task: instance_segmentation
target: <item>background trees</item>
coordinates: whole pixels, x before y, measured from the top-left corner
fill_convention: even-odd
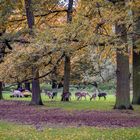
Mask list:
[[[115,66],[117,63],[117,92],[115,108],[131,108],[129,90],[129,64],[128,51],[131,45],[128,41],[127,35],[132,31],[132,25],[127,22],[131,20],[128,15],[128,11],[133,10],[134,20],[135,25],[134,32],[133,45],[135,50],[139,44],[139,14],[138,9],[139,1],[127,1],[124,5],[124,1],[102,1],[93,0],[84,1],[86,0],[76,1],[70,0],[66,3],[61,1],[50,0],[38,2],[39,1],[34,0],[17,1],[2,1],[0,4],[2,10],[1,26],[5,31],[0,37],[1,42],[6,39],[13,46],[13,50],[7,52],[4,59],[0,66],[1,81],[8,83],[23,82],[33,81],[33,99],[37,99],[36,104],[41,104],[39,84],[39,79],[43,78],[57,71],[60,73],[59,80],[64,76],[64,86],[63,93],[69,93],[69,86],[70,82],[76,83],[83,82],[92,83],[93,81],[104,82],[115,78]],[[134,50],[133,56],[133,80],[134,80],[133,84],[134,90],[133,103],[139,103],[139,86],[138,82],[139,60],[139,56]],[[115,24],[116,32],[111,29]],[[34,94],[39,96],[34,98]],[[8,67],[9,69],[5,74]],[[118,54],[115,54],[116,50]],[[115,56],[117,59],[115,62]],[[71,66],[72,70],[69,70]]]

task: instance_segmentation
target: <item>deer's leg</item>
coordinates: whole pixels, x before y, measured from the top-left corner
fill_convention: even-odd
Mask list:
[[[52,95],[52,100],[54,96],[55,95]]]
[[[86,96],[84,96],[84,97],[86,101]]]
[[[90,102],[93,98],[92,96],[90,99]]]
[[[79,100],[80,96],[79,97],[78,95],[77,100]]]

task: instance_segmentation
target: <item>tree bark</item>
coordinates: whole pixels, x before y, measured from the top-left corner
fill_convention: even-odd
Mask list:
[[[2,43],[0,43],[0,63],[4,62],[3,61],[3,60],[5,53],[6,44]],[[1,80],[0,82],[0,100],[4,99],[3,98],[2,91],[2,86],[3,84]],[[0,38],[3,34],[4,32],[5,34],[6,29],[3,29],[2,33],[0,33]]]
[[[4,99],[3,98],[2,91],[2,85],[3,85],[1,81],[0,83],[0,100]]]
[[[30,104],[33,105],[43,105],[41,98],[40,91],[40,87],[39,80],[35,78],[38,78],[39,76],[39,70],[35,67],[33,67],[33,73],[34,77],[32,81],[32,99]],[[35,22],[34,21],[34,16],[32,6],[32,0],[25,0],[25,4],[26,14],[28,26],[30,30],[30,34],[33,35],[33,29],[32,31]]]
[[[17,90],[20,88],[22,88],[22,83],[20,83],[18,82],[17,86]]]
[[[137,12],[135,16],[135,12],[134,11],[134,15],[135,19],[134,17],[135,21],[134,19],[135,23],[134,28],[133,43],[133,95],[132,104],[136,104],[140,105],[140,52],[138,52],[136,53],[135,49],[137,49],[138,45],[137,43],[136,43],[139,38],[140,34],[140,16],[137,17]]]
[[[31,91],[30,84],[29,82],[25,82],[25,89]]]
[[[29,29],[31,29],[31,31],[34,25],[34,16],[32,6],[32,0],[25,0],[25,5],[26,13],[27,21]]]
[[[61,101],[69,101],[70,94],[69,90],[70,78],[70,66],[71,64],[70,59],[70,55],[69,57],[66,53],[65,57],[64,68],[64,84],[62,97]],[[71,23],[72,19],[73,4],[73,0],[69,0],[67,14],[67,23]]]
[[[122,49],[123,48],[117,48],[117,53],[116,51],[117,55],[117,72],[116,70],[117,78],[117,87],[116,92],[117,90],[116,98],[116,102],[114,108],[115,109],[133,109],[131,104],[130,101],[130,81],[129,64],[129,58],[127,54],[128,54],[128,46],[124,45],[126,46]],[[120,43],[118,45],[120,46],[126,43],[127,43],[127,30],[125,24],[118,24],[120,25],[116,25],[116,34],[120,35],[121,36],[120,39]]]
[[[61,101],[69,101],[69,95],[70,97],[69,93],[70,95],[69,91],[70,77],[70,57],[69,56],[65,56],[65,60],[64,67],[65,65],[64,70],[64,82],[63,89],[63,93]]]
[[[41,93],[40,89],[39,78],[38,80],[39,74],[39,73],[37,69],[38,68],[33,68],[33,73],[34,77],[32,81],[32,99],[30,103],[30,105],[43,105],[41,98],[41,94],[39,93]]]

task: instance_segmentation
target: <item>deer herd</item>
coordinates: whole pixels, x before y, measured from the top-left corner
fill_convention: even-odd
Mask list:
[[[82,98],[83,96],[86,100],[87,95],[88,96],[90,97],[90,102],[93,98],[95,100],[98,95],[99,99],[102,97],[104,97],[104,99],[106,99],[107,93],[104,92],[94,93],[90,95],[88,92],[76,92],[75,95],[76,98],[77,96],[77,100],[83,99]]]
[[[95,100],[97,97],[98,95],[99,100],[102,96],[103,97],[105,101],[107,94],[108,93],[102,92],[96,93],[96,92],[92,94],[88,94],[90,93],[83,91],[79,91],[75,93],[75,98],[77,98],[77,100],[82,100],[83,97],[86,101],[87,97],[91,98],[90,99],[90,102],[93,98]],[[48,99],[52,99],[57,96],[57,93],[54,93],[50,91],[45,91],[45,94],[50,98]]]
[[[87,97],[91,98],[90,99],[90,102],[93,98],[95,100],[97,97],[98,95],[99,100],[102,96],[103,97],[105,101],[106,99],[107,93],[103,92],[100,92],[99,90],[95,90],[97,91],[92,94],[87,93],[89,92],[83,91],[77,91],[75,94],[75,98],[78,100],[82,100],[83,97],[86,101]],[[15,90],[11,93],[13,94],[9,97],[25,97],[30,96],[31,98],[31,92],[27,90],[26,90],[23,92],[22,92],[18,90]],[[53,98],[57,97],[57,91],[52,91],[44,90],[45,94],[46,95],[50,98],[48,99],[55,99]],[[71,100],[71,92],[69,96],[70,98]]]

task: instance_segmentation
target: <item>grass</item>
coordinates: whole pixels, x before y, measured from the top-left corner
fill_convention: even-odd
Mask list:
[[[53,128],[46,127],[40,130],[39,130],[32,126],[16,125],[18,124],[9,123],[0,121],[0,140],[139,140],[140,138],[140,128],[106,128],[86,127],[77,127],[79,128],[74,127],[70,127],[64,128],[65,127],[59,128],[55,127],[57,128],[51,127]]]
[[[95,100],[90,101],[88,97],[85,101],[85,99],[80,100],[82,101],[77,101],[75,97],[74,98],[74,93],[73,91],[71,101],[69,102],[61,102],[61,100],[60,102],[61,98],[60,94],[62,93],[58,93],[58,97],[57,98],[53,100],[49,99],[46,95],[42,94],[42,99],[45,106],[41,107],[44,108],[60,108],[68,110],[92,110],[90,109],[97,110],[103,110],[107,111],[108,109],[108,111],[113,109],[115,102],[115,96],[111,94],[108,95],[106,100],[105,101],[102,97],[99,101],[98,98]],[[31,101],[31,100],[30,96],[29,98],[10,98],[10,94],[11,93],[7,92],[3,94],[5,100],[16,100]],[[140,106],[135,105],[133,106],[135,111],[140,112]]]
[[[100,127],[102,128],[92,127],[65,127],[63,126],[58,128],[58,126],[51,126],[53,127],[45,126],[42,130],[38,130],[36,127],[27,125],[23,125],[12,123],[1,121],[0,122],[0,140],[52,140],[139,140],[140,138],[140,128],[106,128]],[[110,94],[107,96],[107,100],[102,99],[100,100],[96,99],[95,101],[89,101],[89,97],[87,100],[77,101],[76,100],[74,96],[72,96],[72,100],[69,102],[60,102],[60,97],[59,95],[57,99],[53,100],[48,99],[48,97],[42,94],[42,99],[45,105],[40,108],[61,108],[67,110],[91,110],[89,109],[98,110],[112,110],[113,107],[115,103],[115,96]],[[8,93],[4,93],[4,98],[7,100],[24,100],[29,101],[32,99],[30,98],[10,98],[10,94]],[[140,106],[134,106],[135,111],[140,113]]]
[[[42,95],[42,99],[45,106],[43,107],[54,108],[60,108],[68,110],[88,110],[92,109],[99,110],[111,110],[113,108],[115,101],[115,96],[113,95],[108,95],[107,100],[104,100],[102,97],[99,101],[98,98],[95,100],[90,101],[88,96],[87,100],[83,99],[81,101],[77,101],[75,97],[74,98],[74,94],[71,98],[71,101],[69,102],[63,102],[59,101],[61,100],[60,92],[58,96],[56,99],[52,100],[48,98],[48,97],[43,94]],[[4,99],[9,100],[24,100],[29,101],[32,99],[30,98],[10,98],[10,94],[8,93],[7,93],[2,94],[4,95]]]

